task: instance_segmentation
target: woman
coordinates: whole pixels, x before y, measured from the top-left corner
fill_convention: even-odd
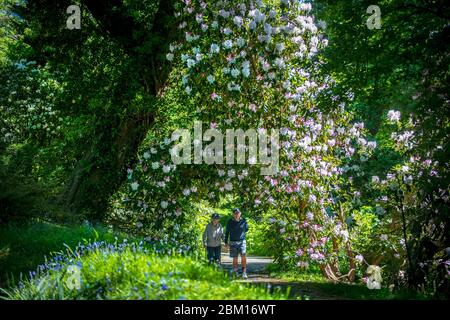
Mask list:
[[[224,237],[224,232],[222,227],[220,223],[220,216],[216,213],[214,213],[211,218],[211,222],[206,225],[203,235],[203,244],[207,250],[207,257],[209,262],[213,262],[220,263],[221,259],[221,247],[222,241]]]

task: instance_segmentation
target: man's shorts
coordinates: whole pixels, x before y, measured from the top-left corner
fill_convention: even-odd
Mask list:
[[[230,251],[229,253],[231,258],[238,257],[239,253],[242,257],[242,255],[246,255],[246,240],[242,240],[244,241],[230,241]]]

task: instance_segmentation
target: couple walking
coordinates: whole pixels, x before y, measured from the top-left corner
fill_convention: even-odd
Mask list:
[[[221,257],[221,245],[223,239],[225,243],[225,247],[229,248],[229,253],[233,260],[233,268],[236,276],[239,276],[238,267],[238,256],[241,255],[242,273],[242,278],[247,279],[246,266],[246,234],[249,228],[246,219],[242,217],[239,208],[234,208],[232,216],[228,221],[224,232],[220,222],[220,216],[216,213],[213,214],[211,218],[211,222],[206,226],[203,235],[203,245],[206,247],[208,259],[211,262],[220,263]]]

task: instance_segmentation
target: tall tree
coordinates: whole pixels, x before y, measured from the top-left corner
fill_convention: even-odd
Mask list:
[[[82,115],[90,117],[90,130],[80,139],[85,141],[65,190],[61,197],[63,202],[76,211],[88,211],[92,218],[100,219],[107,206],[109,196],[115,192],[126,175],[126,168],[133,163],[137,149],[147,132],[153,125],[158,102],[158,96],[164,86],[170,71],[165,62],[165,55],[169,42],[178,36],[173,1],[154,1],[86,0],[78,3],[81,9],[81,29],[66,29],[66,22],[70,15],[66,11],[73,1],[61,1],[42,0],[26,2],[15,7],[15,11],[22,19],[22,30],[25,36],[24,41],[34,50],[28,59],[37,61],[40,66],[48,65],[55,74],[63,77],[66,103],[63,111],[75,117]]]
[[[391,206],[391,213],[399,218],[408,257],[407,282],[414,287],[429,285],[434,290],[448,292],[449,284],[444,263],[450,256],[446,251],[450,244],[450,212],[448,208],[450,172],[448,164],[450,127],[449,110],[450,42],[449,3],[442,0],[433,1],[421,0],[390,0],[379,3],[381,15],[381,29],[371,29],[365,24],[370,15],[366,11],[372,1],[318,1],[316,14],[326,22],[330,44],[326,53],[328,60],[327,66],[328,72],[336,76],[342,90],[352,90],[355,95],[354,107],[359,117],[366,119],[371,132],[379,141],[380,148],[375,158],[368,162],[367,169],[375,175],[383,175],[400,167],[404,169],[421,167],[414,174],[412,169],[406,174],[395,176],[408,180],[394,196],[396,205]],[[397,125],[385,126],[387,110],[399,110]],[[366,197],[370,198],[371,194],[367,192]]]

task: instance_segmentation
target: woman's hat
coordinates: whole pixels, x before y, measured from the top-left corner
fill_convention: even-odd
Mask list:
[[[241,211],[240,212],[239,208],[234,208],[233,211],[233,213],[240,213]]]
[[[220,215],[216,213],[213,213],[211,217],[213,219],[220,219]]]

